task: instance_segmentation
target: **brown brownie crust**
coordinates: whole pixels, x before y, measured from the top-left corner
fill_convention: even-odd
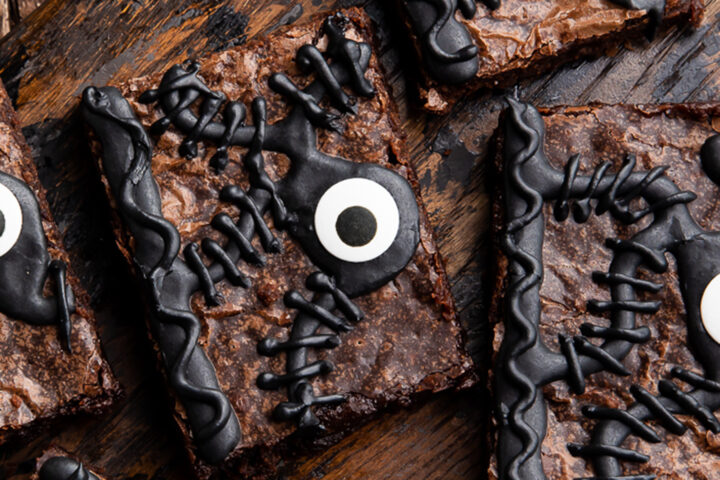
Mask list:
[[[196,472],[203,478],[222,470],[232,475],[261,478],[272,473],[281,459],[286,460],[308,447],[319,448],[335,442],[380,411],[392,405],[409,405],[421,395],[472,384],[472,362],[465,352],[462,331],[457,322],[444,270],[424,210],[421,204],[421,240],[413,260],[396,279],[375,292],[354,300],[366,315],[353,332],[342,335],[342,345],[330,351],[314,352],[315,359],[329,359],[336,367],[332,373],[312,380],[318,392],[345,394],[347,401],[341,405],[317,409],[317,414],[328,430],[328,435],[301,442],[290,437],[295,428],[293,424],[273,421],[271,415],[274,406],[286,399],[286,391],[268,392],[256,387],[256,379],[261,372],[284,372],[284,354],[271,359],[257,355],[257,343],[267,337],[286,339],[296,313],[283,305],[283,294],[293,288],[303,292],[306,276],[316,270],[298,245],[283,231],[277,235],[284,245],[284,254],[268,256],[268,264],[263,269],[243,264],[239,267],[254,282],[249,290],[235,288],[223,280],[217,288],[227,301],[219,307],[207,308],[200,293],[192,301],[204,329],[199,342],[215,366],[220,384],[232,403],[241,425],[244,438],[222,467],[213,468],[195,459]],[[177,153],[183,137],[173,128],[156,142],[152,163],[153,174],[160,188],[163,215],[179,229],[183,246],[206,237],[222,240],[209,224],[213,216],[222,211],[235,217],[238,211],[218,199],[218,192],[229,182],[248,188],[248,179],[242,165],[243,148],[230,149],[230,163],[222,174],[213,173],[208,164],[216,149],[210,143],[200,144],[200,156],[188,162]],[[327,40],[318,33],[326,15],[276,32],[272,36],[201,60],[200,74],[211,89],[222,91],[229,98],[249,104],[259,94],[267,99],[269,124],[282,118],[289,112],[289,104],[266,86],[269,75],[278,71],[286,73],[301,89],[315,78],[301,73],[295,65],[294,57],[299,47],[310,42],[323,51]],[[399,173],[417,188],[414,174],[407,159],[397,114],[376,58],[373,54],[366,76],[378,92],[372,99],[358,99],[358,114],[344,117],[342,134],[318,129],[318,150],[351,160],[380,164]],[[146,128],[163,115],[159,110],[136,101],[143,91],[159,86],[162,72],[119,86]],[[349,38],[374,44],[369,19],[359,8],[343,11],[351,21],[346,33]],[[288,158],[265,151],[266,171],[276,181],[288,171]],[[175,416],[192,452],[188,427],[180,403],[175,401]],[[121,249],[130,261],[132,239],[118,227]]]
[[[611,49],[615,49],[624,42],[641,38],[646,32],[649,20],[644,11],[624,8],[608,0],[502,0],[501,7],[491,11],[479,1],[477,14],[469,20],[456,11],[456,19],[466,27],[474,43],[478,48],[478,71],[474,79],[462,85],[442,85],[432,79],[424,69],[419,92],[425,108],[436,113],[446,113],[459,98],[480,88],[504,87],[516,83],[518,79],[534,76],[574,60],[590,56],[598,56]],[[691,23],[696,26],[701,20],[704,7],[702,0],[667,0],[664,25]],[[420,51],[418,39],[413,35],[416,51]]]
[[[582,154],[581,172],[587,173],[604,160],[613,162],[615,172],[626,154],[636,154],[639,169],[647,170],[659,165],[670,166],[666,174],[680,189],[695,192],[699,198],[687,205],[694,219],[705,229],[720,230],[720,198],[717,187],[702,171],[698,154],[704,141],[719,129],[720,104],[705,105],[609,106],[565,107],[544,111],[547,130],[545,148],[549,159],[555,167],[562,168],[572,154]],[[662,309],[655,315],[639,315],[639,323],[651,329],[651,341],[634,347],[623,363],[633,374],[627,378],[603,372],[587,377],[587,389],[583,395],[573,395],[565,382],[556,382],[543,389],[548,405],[548,432],[542,447],[545,474],[551,479],[589,477],[592,470],[583,459],[572,457],[566,447],[568,442],[588,443],[596,421],[586,420],[579,409],[590,404],[623,409],[634,401],[628,390],[635,383],[656,394],[658,381],[667,377],[673,364],[695,371],[702,371],[686,345],[685,310],[675,270],[672,266],[667,273],[660,275],[646,273],[644,277],[665,285],[659,294],[639,294],[639,300],[662,300]],[[587,300],[610,298],[608,289],[591,281],[591,271],[607,271],[612,257],[604,242],[606,238],[627,238],[644,226],[646,222],[627,227],[605,215],[600,217],[594,215],[581,226],[569,219],[559,224],[552,215],[552,204],[545,204],[546,224],[543,251],[544,277],[540,293],[543,314],[539,330],[542,340],[558,352],[558,333],[576,334],[582,323],[607,324],[606,318],[588,312]],[[650,456],[648,464],[625,464],[625,474],[655,474],[657,478],[715,480],[720,479],[720,436],[706,430],[693,418],[680,416],[691,429],[681,437],[675,436],[658,427],[662,443],[651,444],[632,436],[622,445]],[[496,322],[493,351],[498,352],[503,336],[503,297],[506,287],[507,259],[498,249],[498,272],[493,299],[491,319]],[[499,194],[494,209],[495,232],[498,239],[503,225],[502,200]],[[490,465],[490,479],[498,479],[496,459],[493,455]],[[495,161],[501,168],[501,152]]]
[[[88,306],[88,297],[69,267],[67,279],[76,298],[77,310],[72,316],[72,354],[65,351],[59,341],[57,326],[33,326],[0,314],[0,445],[11,440],[25,439],[61,417],[82,413],[98,413],[108,408],[121,391],[102,353],[94,318]],[[20,131],[20,126],[4,87],[0,83],[0,170],[23,180],[36,195],[51,256],[69,262],[69,258],[62,245],[61,239],[53,220],[28,147]]]

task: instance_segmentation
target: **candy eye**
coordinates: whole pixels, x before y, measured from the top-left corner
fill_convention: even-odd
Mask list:
[[[317,236],[323,247],[335,257],[347,262],[358,263],[369,261],[382,255],[393,243],[397,235],[399,226],[399,213],[397,205],[391,194],[382,186],[374,181],[363,178],[353,178],[338,182],[327,190],[320,199],[315,212],[314,221]]]
[[[13,248],[19,237],[22,226],[22,210],[18,201],[14,193],[4,185],[0,183],[0,258]]]
[[[720,275],[716,275],[706,286],[701,299],[700,307],[701,319],[707,332],[716,343],[720,343]]]

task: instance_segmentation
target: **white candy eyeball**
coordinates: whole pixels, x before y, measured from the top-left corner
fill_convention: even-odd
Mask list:
[[[337,258],[347,262],[358,263],[369,261],[380,256],[393,244],[398,232],[400,219],[397,205],[389,191],[376,182],[363,178],[353,178],[338,182],[327,190],[319,200],[314,217],[314,223],[317,237],[324,248]]]
[[[15,195],[9,188],[0,183],[0,257],[4,256],[16,243],[21,233],[23,217],[21,207]]]
[[[706,286],[701,299],[700,308],[701,318],[706,331],[715,342],[720,344],[720,274],[714,277]]]

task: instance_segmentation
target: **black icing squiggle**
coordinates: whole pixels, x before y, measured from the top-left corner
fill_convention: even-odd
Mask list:
[[[600,165],[591,176],[578,175],[579,159],[573,156],[562,173],[551,167],[543,151],[544,123],[536,109],[509,98],[510,109],[505,122],[505,194],[507,225],[504,247],[510,261],[505,336],[498,358],[496,376],[496,416],[501,426],[498,453],[501,477],[514,480],[544,479],[540,449],[546,426],[546,406],[539,387],[565,378],[577,394],[584,392],[586,375],[603,370],[623,375],[631,373],[620,363],[634,345],[649,340],[649,328],[636,326],[636,314],[653,313],[661,307],[659,302],[636,300],[635,290],[657,292],[662,285],[635,277],[639,267],[645,266],[658,273],[667,270],[666,251],[676,256],[687,313],[688,338],[694,354],[706,370],[707,379],[683,371],[680,378],[694,386],[714,385],[718,368],[715,363],[720,347],[705,332],[699,314],[700,297],[705,286],[720,270],[720,234],[703,232],[690,216],[685,204],[696,198],[691,192],[682,192],[664,176],[662,167],[646,172],[634,171],[635,159],[629,156],[617,174],[608,173],[609,165]],[[544,224],[542,205],[548,201],[555,201],[554,216],[561,222],[572,213],[576,221],[585,222],[593,209],[597,215],[609,212],[618,222],[633,223],[652,214],[651,224],[628,240],[608,240],[608,247],[616,251],[609,272],[593,272],[593,280],[610,286],[612,299],[608,301],[590,300],[587,307],[596,313],[609,312],[612,320],[609,328],[584,323],[581,335],[560,337],[561,352],[552,352],[537,335],[541,313],[539,290],[542,277],[541,253]],[[704,393],[684,393],[668,381],[660,383],[662,409],[657,408],[657,401],[640,392],[637,397],[641,405],[625,413],[597,408],[585,409],[588,416],[609,420],[596,435],[591,446],[570,445],[571,453],[593,458],[598,478],[616,478],[620,473],[618,459],[642,461],[641,457],[618,447],[630,431],[651,438],[641,421],[654,416],[670,421],[670,413],[692,413],[715,429],[712,412],[718,406]],[[704,260],[707,271],[699,274],[697,265],[701,256],[712,255],[712,261]],[[631,200],[641,197],[648,206],[635,210],[630,208]],[[604,339],[600,346],[590,343],[586,337]]]
[[[220,392],[210,363],[196,344],[199,322],[188,305],[193,291],[202,290],[209,305],[223,302],[214,284],[226,278],[234,285],[246,287],[250,284],[236,266],[240,259],[260,265],[266,260],[250,243],[256,233],[266,252],[278,253],[282,246],[264,222],[264,214],[271,211],[276,228],[286,229],[324,273],[308,278],[308,288],[321,287],[323,301],[305,302],[295,293],[287,294],[288,306],[301,310],[294,323],[290,342],[265,342],[266,354],[287,351],[287,375],[263,374],[268,388],[288,384],[289,401],[275,410],[282,419],[293,419],[301,426],[318,426],[309,407],[338,399],[336,395],[316,396],[306,379],[329,369],[307,365],[307,347],[336,347],[338,338],[319,343],[314,333],[320,321],[336,318],[332,312],[336,308],[355,321],[362,316],[347,298],[373,291],[398,274],[412,258],[419,241],[419,214],[413,190],[403,177],[382,166],[349,161],[327,155],[317,150],[316,126],[341,130],[341,116],[319,105],[325,95],[342,112],[355,112],[355,99],[343,92],[342,85],[349,85],[361,96],[372,96],[376,91],[365,75],[372,54],[369,45],[347,39],[343,33],[349,20],[341,14],[330,17],[322,27],[329,41],[325,54],[310,45],[301,48],[296,59],[301,70],[315,72],[318,78],[301,91],[285,74],[273,74],[269,80],[270,87],[294,105],[287,118],[267,125],[265,100],[260,96],[252,102],[254,126],[245,125],[245,107],[208,88],[198,75],[199,65],[175,66],[166,73],[157,89],[143,93],[141,102],[158,102],[165,115],[150,128],[159,135],[173,125],[186,135],[178,153],[189,158],[197,154],[199,141],[212,141],[218,146],[210,164],[220,171],[229,163],[228,148],[235,145],[248,148],[243,160],[249,177],[250,188],[247,192],[235,185],[227,185],[220,194],[221,199],[237,205],[242,213],[237,221],[222,213],[212,220],[212,226],[229,238],[225,246],[206,238],[199,245],[189,244],[184,249],[185,262],[178,258],[174,234],[168,235],[161,215],[159,191],[146,167],[133,187],[127,187],[128,173],[137,170],[137,154],[149,157],[149,142],[125,100],[113,89],[87,89],[84,96],[86,116],[103,142],[103,165],[115,196],[130,189],[130,197],[120,206],[137,244],[135,257],[151,283],[158,341],[166,357],[174,387],[183,399],[200,448],[206,458],[219,462],[237,443],[240,432],[226,397]],[[347,180],[361,180],[387,191],[398,214],[394,241],[371,259],[352,261],[337,256],[321,242],[315,223],[315,212],[321,198],[333,187]],[[291,170],[281,182],[273,183],[264,170],[263,150],[281,152],[291,158]],[[158,252],[171,252],[172,268],[163,269],[165,255]],[[200,251],[214,260],[209,266],[204,263]],[[179,326],[181,331],[167,332],[167,326]],[[138,217],[134,205],[145,214]],[[221,122],[214,119],[223,110]]]
[[[478,48],[474,44],[466,28],[455,19],[455,11],[460,10],[465,18],[472,18],[476,12],[475,0],[404,0],[405,7],[410,18],[414,32],[421,40],[422,55],[427,69],[433,77],[445,83],[452,84],[457,84],[465,82],[473,78],[478,69]],[[488,0],[488,5],[492,4],[497,0]]]
[[[0,186],[4,198],[0,202],[0,264],[0,312],[12,318],[20,320],[32,325],[57,325],[64,348],[71,353],[71,315],[75,310],[73,293],[66,281],[66,264],[61,260],[51,260],[48,250],[40,213],[36,198],[26,183],[10,175],[0,172]],[[55,296],[45,296],[43,292],[49,278],[54,284]]]

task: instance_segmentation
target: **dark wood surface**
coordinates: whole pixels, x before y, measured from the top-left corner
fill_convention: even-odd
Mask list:
[[[27,445],[0,450],[0,478],[24,475],[32,458],[51,442],[77,453],[115,477],[186,479],[188,468],[169,419],[161,378],[151,367],[155,363],[147,342],[135,287],[117,253],[107,223],[108,207],[92,168],[77,107],[84,86],[116,83],[137,75],[164,70],[173,63],[232,45],[276,27],[288,19],[353,4],[364,4],[377,23],[383,47],[381,55],[401,107],[413,159],[453,287],[461,318],[469,330],[468,343],[482,371],[487,362],[489,340],[486,307],[492,280],[489,231],[490,168],[485,161],[488,141],[502,106],[502,92],[483,92],[461,102],[445,118],[426,115],[413,106],[412,80],[416,67],[388,0],[203,0],[48,0],[0,42],[0,73],[15,103],[54,212],[83,281],[97,310],[103,340],[112,366],[126,389],[126,398],[107,417],[74,420]],[[391,413],[368,425],[324,453],[288,468],[283,479],[485,479],[487,450],[484,443],[489,404],[483,388],[471,392],[441,395],[416,410]],[[710,0],[704,24],[697,30],[682,28],[666,32],[654,43],[619,47],[609,57],[575,64],[519,86],[521,97],[545,106],[598,102],[666,102],[705,101],[719,99],[720,71],[716,66],[720,53],[719,22],[720,0]]]

